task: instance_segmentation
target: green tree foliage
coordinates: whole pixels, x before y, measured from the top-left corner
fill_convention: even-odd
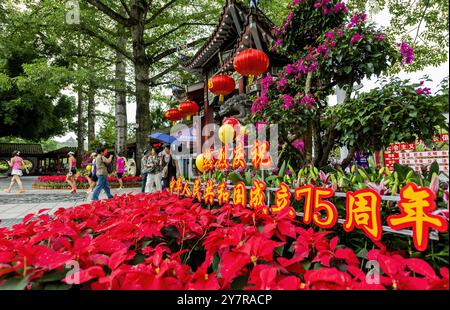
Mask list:
[[[47,89],[47,83],[40,83],[36,80],[32,87],[26,87],[22,81],[27,79],[26,64],[40,61],[38,54],[33,49],[22,49],[13,51],[8,56],[3,53],[4,64],[0,66],[0,71],[2,76],[0,86],[0,122],[2,125],[0,128],[0,136],[8,136],[12,135],[37,141],[66,133],[74,116],[74,98],[59,94],[51,89]]]
[[[386,30],[387,33],[395,37],[400,41],[408,42],[415,50],[415,61],[411,65],[403,69],[409,72],[420,70],[430,65],[435,66],[445,63],[448,59],[449,42],[448,38],[449,34],[449,2],[445,0],[419,0],[415,1],[407,0],[350,0],[348,3],[351,9],[367,10],[375,14],[380,12],[384,9],[389,12],[390,22]]]

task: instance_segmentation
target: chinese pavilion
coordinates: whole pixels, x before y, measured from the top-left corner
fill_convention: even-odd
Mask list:
[[[202,120],[202,127],[206,124],[216,122],[220,123],[223,118],[234,116],[243,121],[250,113],[251,103],[246,95],[259,90],[258,79],[250,85],[247,77],[240,76],[233,68],[233,61],[239,52],[251,48],[264,51],[269,57],[269,67],[268,72],[275,73],[288,62],[285,58],[271,51],[274,40],[272,32],[274,25],[258,7],[252,3],[251,7],[245,6],[242,2],[235,0],[227,0],[216,28],[207,41],[196,53],[192,58],[182,64],[186,70],[199,76],[201,82],[187,88],[187,98],[195,101],[200,105]],[[236,85],[234,93],[226,96],[224,103],[219,103],[219,97],[208,91],[208,80],[213,76],[220,73],[226,74],[233,77]]]

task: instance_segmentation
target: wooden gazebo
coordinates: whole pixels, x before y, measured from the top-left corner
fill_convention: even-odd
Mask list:
[[[200,84],[203,88],[203,99],[200,114],[202,117],[202,127],[209,123],[220,121],[223,116],[218,117],[220,106],[216,97],[208,91],[208,80],[214,75],[220,73],[226,73],[234,77],[236,84],[236,89],[234,93],[225,98],[225,106],[229,98],[236,95],[241,95],[258,90],[258,81],[251,87],[249,87],[248,79],[234,72],[233,65],[233,61],[239,52],[249,48],[259,49],[265,52],[269,57],[270,65],[269,70],[273,75],[289,61],[286,58],[279,55],[271,50],[274,40],[272,32],[274,25],[258,7],[246,7],[242,2],[234,0],[227,0],[220,17],[218,25],[207,41],[196,53],[193,57],[186,62],[182,64],[186,70],[199,76],[200,78]],[[200,101],[197,89],[189,91],[188,86],[187,97],[192,100],[196,99]]]

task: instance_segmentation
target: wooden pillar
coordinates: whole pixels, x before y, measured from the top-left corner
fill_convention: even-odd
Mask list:
[[[209,105],[208,94],[208,86],[207,79],[205,76],[204,91],[204,116],[202,120],[202,146],[206,139],[207,139],[211,136],[211,132],[209,136],[203,136],[203,129],[207,124],[211,124],[214,123],[214,112],[213,107]]]
[[[238,81],[238,85],[239,95],[244,94],[245,92],[245,78],[242,76],[241,76]]]

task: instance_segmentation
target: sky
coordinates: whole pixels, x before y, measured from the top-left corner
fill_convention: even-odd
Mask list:
[[[437,67],[429,66],[422,70],[411,73],[401,72],[395,76],[404,79],[409,79],[413,82],[419,82],[424,75],[428,75],[432,82],[425,82],[424,86],[431,88],[432,93],[438,90],[438,85],[444,78],[449,76],[449,61],[446,62]],[[381,27],[388,27],[390,20],[389,12],[385,9],[373,16],[367,16]],[[136,104],[133,99],[127,105],[127,117],[129,123],[136,123]],[[377,77],[363,80],[362,87],[358,92],[365,92],[377,86]],[[70,137],[76,138],[75,133],[69,133],[63,136],[54,138],[56,141],[61,142],[66,140]],[[109,111],[108,103],[103,102],[99,102],[98,109],[105,112]],[[332,105],[336,104],[337,100],[336,96],[331,96],[329,100],[329,104]],[[172,93],[167,89],[167,96]]]

